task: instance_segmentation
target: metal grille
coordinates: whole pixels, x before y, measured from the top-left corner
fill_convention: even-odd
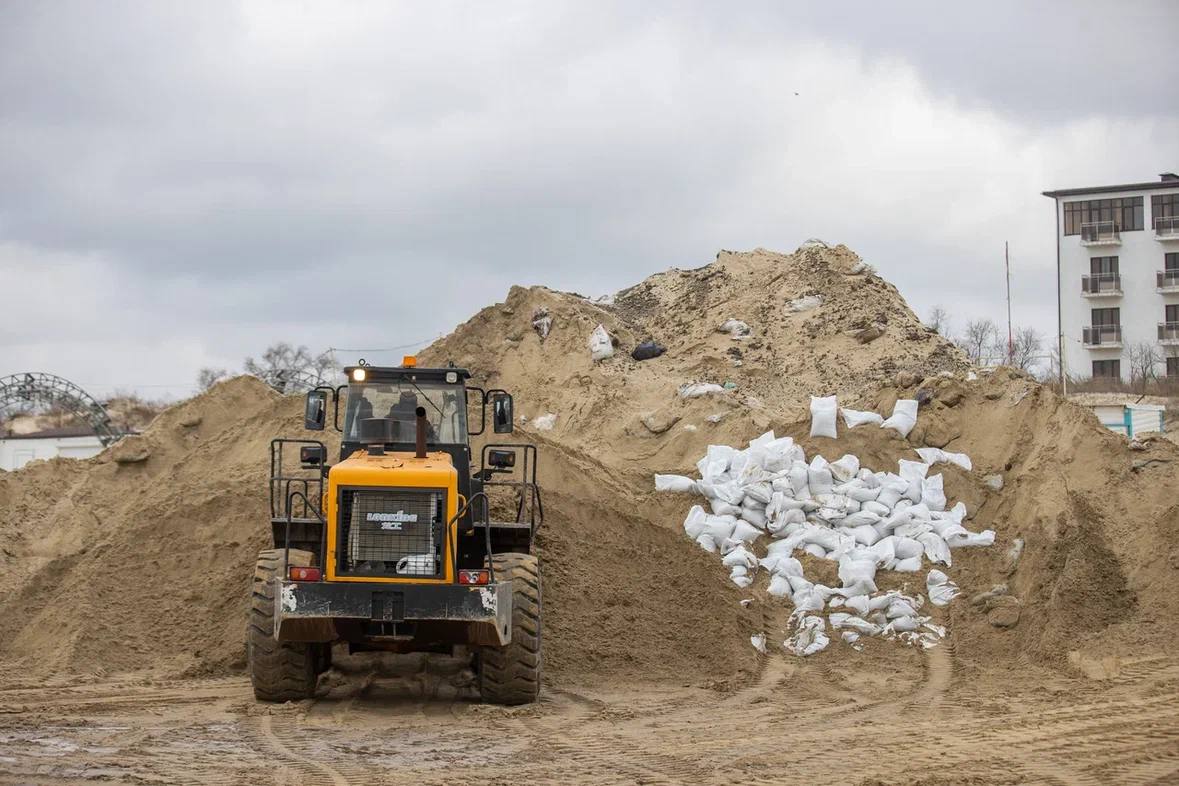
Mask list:
[[[341,495],[339,561],[338,572],[349,575],[437,577],[441,573],[445,504],[444,492],[414,490],[382,491],[344,490]]]

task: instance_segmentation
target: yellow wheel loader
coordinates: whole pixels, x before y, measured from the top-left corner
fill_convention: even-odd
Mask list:
[[[544,514],[536,476],[537,448],[527,444],[486,444],[474,462],[469,437],[485,433],[489,406],[495,435],[513,431],[512,395],[469,385],[470,374],[462,368],[419,368],[410,356],[401,367],[352,366],[345,369],[348,383],[337,388],[316,388],[306,395],[305,428],[323,431],[331,408],[332,425],[342,432],[339,461],[329,467],[327,445],[317,440],[274,439],[271,445],[270,500],[273,547],[260,553],[254,570],[247,632],[249,666],[256,698],[267,702],[313,697],[318,676],[330,667],[333,644],[346,643],[350,651],[472,653],[482,700],[502,704],[530,703],[538,697],[542,670],[542,584],[533,541]],[[493,521],[490,494],[516,512]],[[478,413],[478,430],[468,425]]]

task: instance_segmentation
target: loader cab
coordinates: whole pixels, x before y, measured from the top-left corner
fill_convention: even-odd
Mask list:
[[[359,450],[381,445],[385,451],[414,452],[417,428],[416,411],[425,409],[426,450],[447,452],[458,474],[461,495],[467,498],[481,490],[480,478],[472,478],[472,456],[469,437],[484,434],[489,426],[496,435],[512,433],[514,417],[512,396],[505,390],[489,390],[469,385],[470,373],[463,368],[418,368],[412,357],[399,367],[378,367],[362,363],[344,368],[348,383],[335,389],[320,387],[306,394],[305,428],[322,431],[329,419],[342,436],[339,460],[343,461]]]

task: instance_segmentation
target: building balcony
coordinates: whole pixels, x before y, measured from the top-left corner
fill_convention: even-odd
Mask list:
[[[1155,239],[1160,242],[1169,241],[1179,241],[1179,216],[1173,216],[1171,217],[1158,217],[1153,219],[1155,235]]]
[[[1082,343],[1089,349],[1122,348],[1122,329],[1120,325],[1097,325],[1083,328],[1083,334]]]
[[[1161,293],[1179,293],[1179,269],[1170,269],[1172,270],[1156,271],[1156,290]]]
[[[1099,222],[1089,222],[1081,224],[1081,246],[1117,245],[1121,243],[1119,229],[1113,221],[1101,221]]]
[[[1119,273],[1104,273],[1102,274],[1082,275],[1082,296],[1087,297],[1120,297],[1123,293]]]
[[[1160,344],[1171,346],[1179,346],[1179,322],[1158,323],[1158,340]]]

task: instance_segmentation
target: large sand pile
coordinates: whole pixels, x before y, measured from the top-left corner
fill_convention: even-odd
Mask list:
[[[1073,649],[1100,656],[1163,648],[1176,633],[1179,508],[1173,498],[1178,450],[1162,442],[1136,453],[1084,411],[1030,380],[1003,370],[970,382],[959,352],[921,325],[894,289],[841,248],[807,248],[793,255],[723,253],[706,268],[657,274],[606,304],[541,288],[513,288],[506,302],[488,307],[423,354],[422,363],[456,362],[472,369],[477,382],[514,391],[526,434],[540,445],[547,518],[540,541],[546,573],[546,646],[552,678],[574,680],[604,675],[643,680],[739,682],[758,668],[748,637],[772,616],[757,604],[744,610],[723,569],[682,534],[683,500],[652,492],[652,472],[688,472],[709,443],[742,444],[769,427],[833,458],[849,451],[882,468],[926,444],[970,453],[974,472],[946,469],[947,494],[972,510],[971,529],[995,529],[996,548],[956,554],[955,575],[967,596],[1006,581],[1018,603],[1018,620],[1006,627],[1014,613],[961,602],[951,607],[950,633],[959,662],[1008,667],[1015,661],[1058,667]],[[118,464],[110,451],[90,461],[39,463],[0,478],[0,671],[34,677],[143,669],[173,673],[223,672],[243,665],[244,588],[255,553],[267,542],[266,444],[275,435],[300,436],[300,401],[277,396],[255,380],[240,377],[162,414],[141,439],[151,453],[143,463]],[[898,395],[911,396],[920,387],[932,394],[908,440],[878,429],[846,431],[835,441],[809,441],[804,413],[808,395],[838,393],[849,404],[886,411]],[[617,337],[619,350],[606,361],[592,362],[585,340],[599,322]],[[676,393],[685,382],[732,383],[731,392],[686,399]],[[665,355],[640,363],[628,351],[647,337],[667,345]],[[715,329],[728,318],[745,321],[753,334],[739,341]],[[1003,555],[1018,537],[1026,543],[1014,566]],[[835,647],[820,658],[874,657]],[[788,304],[814,295],[819,306],[796,312]],[[556,414],[552,430],[534,430],[536,417]],[[552,321],[546,337],[532,323],[546,314]],[[1004,478],[999,492],[983,482],[992,473]]]

